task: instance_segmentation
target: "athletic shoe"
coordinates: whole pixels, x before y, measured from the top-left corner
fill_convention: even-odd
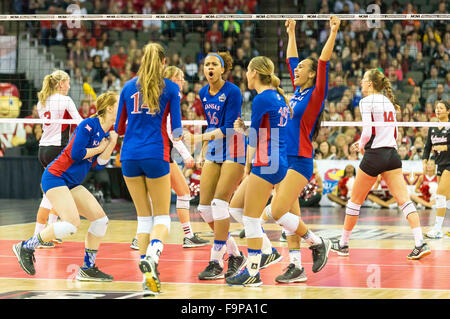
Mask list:
[[[205,269],[205,270],[200,273],[199,272],[198,278],[201,280],[211,280],[222,279],[224,278],[223,269],[218,263],[214,261],[210,261],[208,265]]]
[[[228,259],[228,268],[224,276],[226,278],[233,276],[237,274],[246,266],[247,258],[240,251],[240,256],[234,256],[230,255]]]
[[[144,297],[151,296],[155,296],[159,294],[158,292],[153,292],[150,288],[150,284],[147,280],[146,276],[144,274],[143,277],[143,283],[142,281],[143,295]]]
[[[272,248],[272,253],[270,254],[262,254],[260,266],[260,269],[263,269],[282,260],[283,257],[281,256],[277,250],[273,247]]]
[[[285,273],[282,274],[276,277],[276,282],[281,283],[290,283],[303,282],[307,281],[307,278],[303,266],[301,269],[297,267],[292,263],[285,269]]]
[[[239,285],[247,287],[257,287],[262,285],[262,281],[261,281],[259,272],[254,276],[250,276],[246,267],[240,272],[234,276],[229,277],[225,280],[228,285]]]
[[[50,241],[53,242],[55,244],[62,244],[63,240],[61,239],[56,238]]]
[[[281,232],[281,235],[279,241],[282,242],[287,242],[286,234],[284,230]]]
[[[245,237],[245,229],[242,229],[240,233],[239,234],[239,238],[241,238],[241,239]]]
[[[426,233],[426,237],[433,239],[439,239],[443,237],[443,234],[441,229],[437,230],[439,229],[432,228],[429,232]]]
[[[146,257],[140,260],[139,267],[141,271],[144,275],[146,280],[146,283],[151,291],[155,293],[159,293],[161,289],[161,284],[159,278],[159,273],[157,270],[157,265],[151,256],[146,256]]]
[[[138,241],[136,237],[135,238],[134,237],[130,246],[130,248],[135,250],[139,250],[138,243]]]
[[[197,236],[197,234],[193,234],[195,235],[191,238],[185,237],[184,236],[182,248],[188,248],[201,247],[206,245],[209,244],[209,241],[205,239],[203,239]]]
[[[77,275],[76,278],[79,281],[88,281],[105,282],[109,282],[113,281],[113,276],[107,274],[99,270],[97,266],[95,264],[91,267],[86,269],[84,269],[80,267]]]
[[[348,245],[342,246],[340,246],[340,241],[338,240],[332,240],[331,251],[335,252],[336,253],[340,256],[348,256],[349,254],[349,249]]]
[[[409,254],[407,258],[411,260],[416,260],[420,259],[425,256],[429,255],[431,252],[431,250],[426,243],[424,243],[419,247],[415,247],[411,253]]]
[[[53,248],[55,247],[55,245],[52,241],[48,241],[50,242],[47,242],[40,244],[36,247],[38,249]]]
[[[328,255],[332,245],[330,240],[319,237],[323,240],[321,244],[313,245],[308,248],[312,250],[313,261],[313,265],[312,269],[314,273],[316,273],[320,271],[326,264],[327,263]]]
[[[446,234],[449,238],[450,236],[450,232],[449,230]]]
[[[28,249],[24,247],[23,246],[23,241],[12,246],[12,249],[14,253],[18,259],[20,265],[25,272],[30,275],[35,275],[34,261],[35,262],[36,261],[34,255],[34,250]]]

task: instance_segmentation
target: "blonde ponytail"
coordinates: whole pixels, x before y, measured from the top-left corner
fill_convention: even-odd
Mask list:
[[[61,81],[68,80],[70,79],[69,75],[65,72],[61,70],[57,70],[52,73],[44,77],[42,88],[40,92],[38,92],[38,99],[40,103],[43,107],[45,107],[46,99],[47,101],[48,97],[56,93],[58,89],[58,85]]]
[[[374,68],[367,71],[368,73],[368,79],[372,82],[374,90],[378,91],[376,92],[381,92],[389,99],[396,109],[396,111],[400,111],[400,106],[396,103],[395,96],[393,92],[391,83],[389,79],[378,69]]]
[[[99,96],[96,100],[96,104],[97,110],[96,114],[91,115],[90,117],[104,117],[106,110],[108,106],[114,106],[117,101],[118,93],[113,91],[107,91]]]
[[[294,117],[293,116],[293,110],[291,106],[289,105],[289,101],[285,94],[284,90],[280,87],[281,80],[280,82],[280,80],[273,72],[270,76],[271,82],[271,86],[275,87],[277,92],[284,98],[285,102],[289,107],[290,114],[290,118]]]
[[[144,48],[144,52],[138,72],[137,71],[138,81],[142,95],[142,103],[148,106],[151,114],[157,113],[160,111],[159,98],[164,87],[163,72],[163,60],[165,57],[165,53],[163,47],[157,43],[149,43]]]

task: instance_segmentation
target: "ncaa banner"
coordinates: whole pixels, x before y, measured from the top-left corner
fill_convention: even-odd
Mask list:
[[[327,194],[332,193],[336,194],[338,181],[341,179],[344,174],[344,170],[347,165],[352,165],[355,169],[356,172],[359,167],[360,160],[355,161],[353,160],[316,160],[318,173],[322,179],[323,183],[323,195],[320,202],[320,206],[332,206],[332,202],[328,199]],[[421,160],[415,160],[413,161],[402,161],[402,168],[404,177],[410,194],[414,192],[415,185],[418,179],[423,173],[423,166]],[[353,185],[353,187],[357,187],[357,185]]]
[[[17,41],[15,36],[0,36],[0,73],[12,74],[16,72],[16,57]]]

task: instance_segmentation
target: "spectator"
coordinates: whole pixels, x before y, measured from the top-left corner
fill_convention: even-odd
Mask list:
[[[211,50],[213,51],[217,51],[219,47],[222,42],[222,34],[219,30],[219,26],[217,21],[215,21],[212,25],[211,30],[206,33],[206,39],[211,45]]]
[[[122,46],[119,46],[118,52],[111,57],[110,64],[113,69],[118,74],[124,72],[125,64],[128,58],[125,52],[125,47],[121,45]]]
[[[79,113],[82,118],[84,119],[88,118],[96,113],[96,107],[93,103],[92,105],[89,100],[85,99],[81,102],[81,105],[79,109]]]
[[[417,52],[417,54],[416,59],[412,62],[410,71],[413,71],[425,73],[427,67],[423,59],[423,55],[422,52]],[[416,83],[417,86],[420,83]]]
[[[94,67],[94,63],[91,59],[87,61],[85,65],[82,69],[82,74],[83,78],[87,78],[88,79],[87,82],[91,82],[95,80],[97,76],[97,71]]]
[[[440,84],[444,84],[444,79],[438,77],[438,70],[433,65],[430,70],[430,74],[429,78],[426,78],[422,85],[422,90],[423,94],[427,96],[428,95],[434,93],[439,83]]]
[[[351,192],[353,187],[356,172],[355,168],[351,165],[347,165],[344,170],[344,174],[339,181],[336,190],[336,194],[332,193],[327,194],[328,199],[344,207],[346,206],[348,200],[351,196]]]
[[[324,159],[322,160],[329,159],[335,159],[335,157],[330,151],[330,144],[328,141],[324,141],[319,144],[319,151],[320,152],[316,153],[316,159]]]
[[[435,93],[429,95],[426,101],[426,102],[432,104],[430,105],[434,105],[435,101],[439,100],[448,101],[449,99],[449,95],[444,92],[444,85],[442,84],[438,84],[436,88]]]
[[[341,75],[337,75],[335,79],[335,83],[333,87],[329,89],[327,98],[330,102],[332,101],[336,101],[341,99],[347,87],[345,84],[343,77]]]
[[[74,61],[74,65],[77,67],[83,67],[88,60],[88,54],[86,50],[82,45],[82,43],[80,40],[76,40],[74,45],[70,51],[69,58],[70,59]]]
[[[403,144],[401,144],[398,148],[398,152],[401,160],[408,160],[409,158],[407,146]]]
[[[110,56],[108,47],[105,47],[104,43],[102,41],[98,41],[97,43],[97,47],[96,48],[91,50],[90,53],[90,57],[100,56],[102,62],[106,61]]]

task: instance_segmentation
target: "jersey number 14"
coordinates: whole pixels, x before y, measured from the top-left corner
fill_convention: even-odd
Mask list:
[[[388,112],[384,112],[384,121],[387,122],[394,122],[394,116],[392,111]]]

